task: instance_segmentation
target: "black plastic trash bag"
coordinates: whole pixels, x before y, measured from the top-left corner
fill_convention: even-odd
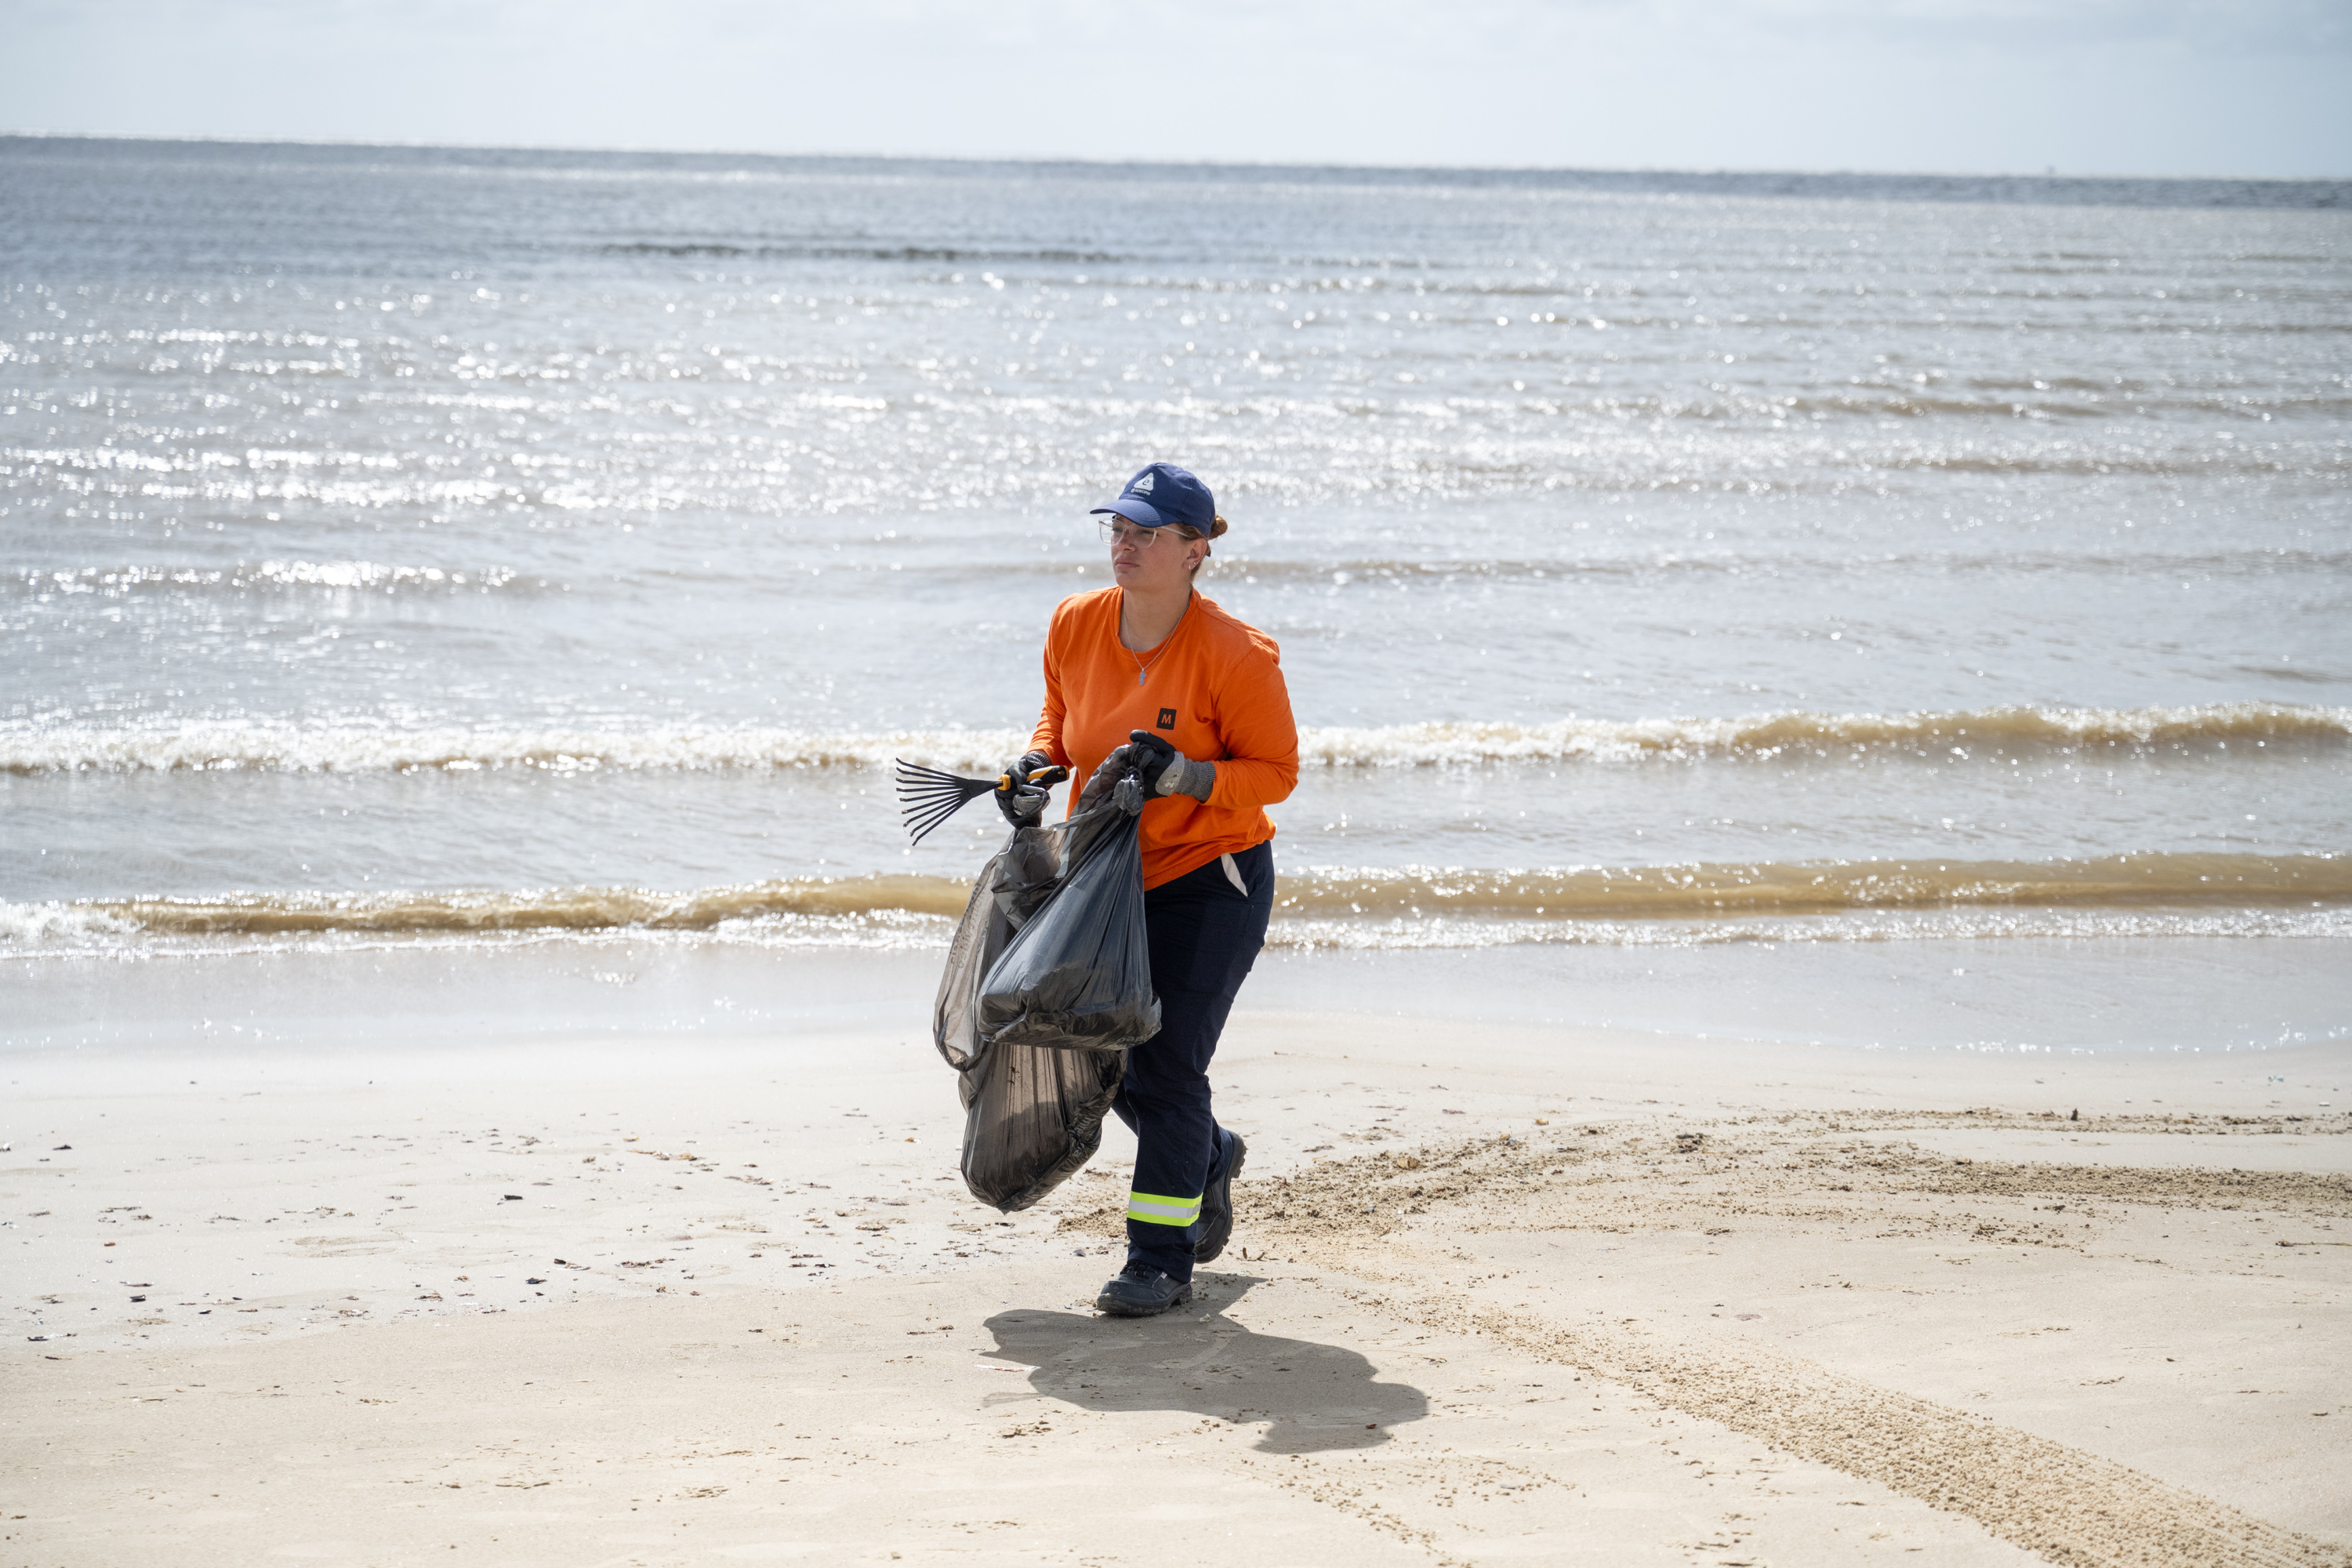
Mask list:
[[[1031,1206],[1087,1163],[1099,1146],[1101,1125],[1124,1074],[1127,1047],[1158,1032],[1160,1010],[1150,984],[1135,811],[1140,796],[1132,789],[1091,805],[1058,826],[1018,828],[982,870],[953,939],[935,1006],[934,1043],[960,1076],[959,1089],[967,1114],[961,1171],[972,1194],[1006,1213]],[[1072,954],[1091,952],[1108,972],[1100,975],[1082,967]],[[999,990],[1007,975],[1026,989]],[[1121,940],[1102,940],[1115,927]]]
[[[1149,1039],[1160,1030],[1160,1009],[1151,981],[1144,911],[1138,818],[1108,800],[1065,823],[1064,873],[1049,897],[1022,926],[983,978],[976,1002],[976,1028],[987,1041],[1062,1049],[1119,1050]]]
[[[1009,1214],[1035,1205],[1087,1163],[1099,1148],[1102,1126],[1125,1073],[1125,1052],[1061,1051],[1005,1044],[991,1049],[959,1079],[967,1116],[961,1167],[969,1191],[978,1199]]]

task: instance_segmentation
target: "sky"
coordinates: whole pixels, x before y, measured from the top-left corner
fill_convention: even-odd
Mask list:
[[[2286,176],[2352,175],[2352,0],[0,0],[0,130],[457,144],[1368,164]]]

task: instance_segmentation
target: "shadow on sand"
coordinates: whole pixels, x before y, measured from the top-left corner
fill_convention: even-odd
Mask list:
[[[1011,1310],[986,1320],[1000,1347],[988,1355],[1029,1368],[1034,1393],[1089,1409],[1107,1411],[1165,1410],[1192,1413],[1240,1425],[1268,1423],[1256,1447],[1262,1451],[1290,1453],[1370,1447],[1388,1441],[1387,1427],[1425,1417],[1429,1403],[1424,1392],[1406,1384],[1378,1382],[1373,1365],[1353,1350],[1306,1341],[1258,1334],[1227,1318],[1224,1310],[1264,1280],[1251,1276],[1203,1276],[1215,1293],[1156,1319],[1130,1320],[1046,1310]]]

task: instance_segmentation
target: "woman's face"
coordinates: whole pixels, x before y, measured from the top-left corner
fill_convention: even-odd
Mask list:
[[[1188,540],[1171,529],[1145,530],[1113,515],[1115,536],[1110,551],[1114,579],[1120,588],[1145,595],[1179,591],[1189,587],[1194,565],[1206,555],[1208,545],[1205,540]]]

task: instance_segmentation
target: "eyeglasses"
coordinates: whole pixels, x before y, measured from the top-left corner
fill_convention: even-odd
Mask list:
[[[1162,533],[1173,533],[1174,528],[1146,529],[1121,519],[1102,518],[1097,520],[1100,532],[1105,543],[1115,548],[1126,546],[1139,550],[1150,549]]]

